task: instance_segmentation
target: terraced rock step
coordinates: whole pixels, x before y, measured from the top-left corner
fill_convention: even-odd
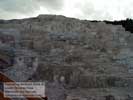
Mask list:
[[[99,88],[87,89],[83,89],[79,88],[79,89],[70,90],[68,93],[69,95],[67,96],[67,100],[76,100],[74,99],[79,100],[89,100],[87,99],[92,100],[131,100],[133,99],[132,94],[133,96],[132,89],[133,88]]]

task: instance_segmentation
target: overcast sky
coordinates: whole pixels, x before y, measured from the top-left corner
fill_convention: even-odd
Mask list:
[[[73,17],[82,19],[95,20],[117,20],[129,18],[133,18],[133,0],[0,0],[0,19],[15,19],[28,17],[32,17],[36,16],[40,14],[49,14],[64,15],[68,17]]]

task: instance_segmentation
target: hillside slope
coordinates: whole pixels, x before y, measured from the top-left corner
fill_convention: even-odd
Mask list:
[[[9,50],[5,49],[5,52],[12,50],[11,54],[14,54],[9,61],[5,61],[1,55],[0,60],[8,63],[14,61],[12,66],[1,67],[1,71],[16,81],[25,81],[29,80],[36,81],[46,81],[46,94],[50,100],[133,100],[133,38],[133,34],[123,28],[122,25],[117,25],[107,24],[104,22],[93,22],[85,20],[80,20],[72,18],[68,18],[63,16],[49,15],[40,15],[37,17],[18,20],[0,20],[0,35],[2,35],[0,39],[0,48],[10,48]],[[6,39],[2,34],[7,35]]]

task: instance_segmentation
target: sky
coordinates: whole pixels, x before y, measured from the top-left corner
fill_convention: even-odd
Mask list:
[[[0,0],[0,19],[18,19],[30,17],[34,17],[39,15],[40,14],[50,14],[63,15],[68,17],[72,17],[81,19],[94,20],[119,20],[129,18],[133,18],[133,0]]]

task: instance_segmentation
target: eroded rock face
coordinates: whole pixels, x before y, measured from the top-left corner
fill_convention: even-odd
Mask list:
[[[13,32],[12,30],[10,34],[13,34],[15,38],[17,37],[14,47],[10,46],[10,47],[14,48],[15,54],[14,60],[21,56],[23,59],[30,58],[34,55],[34,57],[38,59],[37,63],[34,63],[34,67],[30,62],[28,63],[22,61],[22,65],[15,65],[18,63],[15,63],[11,70],[6,69],[5,73],[15,80],[22,81],[27,81],[29,78],[35,81],[47,81],[47,89],[46,94],[53,100],[59,100],[59,98],[63,98],[65,100],[121,100],[127,100],[128,97],[132,98],[133,94],[132,84],[133,82],[133,61],[132,57],[133,55],[132,42],[133,34],[126,31],[122,26],[118,25],[105,24],[104,22],[92,22],[84,20],[80,20],[71,18],[67,18],[63,16],[47,15],[40,15],[39,17],[19,20],[3,21],[0,25],[1,26],[0,30],[7,30],[9,29],[18,30]],[[14,71],[18,71],[18,76],[12,75]],[[52,91],[51,87],[54,87],[54,90]],[[63,92],[56,92],[56,90],[61,91]],[[16,32],[17,35],[14,35],[14,32]],[[26,49],[27,53],[24,52]],[[33,54],[32,56],[28,54]],[[22,73],[25,72],[26,74]]]

